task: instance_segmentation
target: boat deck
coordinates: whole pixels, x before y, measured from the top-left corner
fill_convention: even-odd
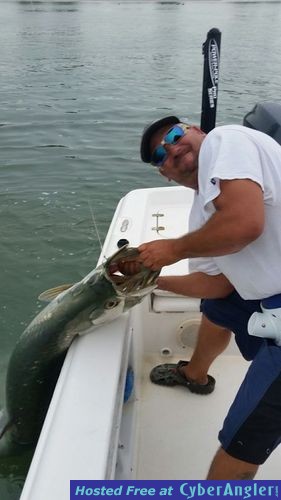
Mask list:
[[[172,480],[181,479],[205,479],[213,456],[219,445],[217,437],[225,416],[247,369],[248,363],[239,356],[221,355],[214,363],[210,372],[216,379],[216,390],[210,395],[206,396],[194,395],[183,387],[161,387],[151,383],[149,379],[149,372],[154,366],[163,362],[163,358],[158,355],[148,355],[143,366],[143,376],[139,430],[139,460],[137,466],[137,479],[144,479]],[[280,478],[281,450],[279,446],[259,471],[256,478],[271,480]],[[177,362],[178,358],[167,358],[167,362]]]

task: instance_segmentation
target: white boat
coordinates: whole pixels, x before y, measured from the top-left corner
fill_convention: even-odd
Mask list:
[[[199,300],[156,290],[140,304],[113,322],[100,327],[80,338],[72,344],[61,372],[20,500],[69,500],[69,480],[74,479],[103,480],[108,479],[204,479],[213,455],[218,447],[217,435],[229,407],[249,365],[242,357],[233,341],[222,355],[214,363],[210,372],[217,380],[216,389],[210,396],[193,395],[184,387],[169,388],[151,384],[148,373],[156,364],[190,358],[195,342],[200,319]],[[192,190],[180,187],[135,190],[129,193],[120,201],[112,221],[99,261],[115,252],[119,240],[126,238],[131,246],[137,246],[142,242],[154,239],[176,237],[188,230],[188,218],[193,196]],[[257,479],[280,479],[281,448],[276,450],[258,472]],[[188,273],[188,261],[184,260],[162,270],[163,275]],[[134,373],[134,386],[128,401],[124,403],[124,390],[128,369]]]

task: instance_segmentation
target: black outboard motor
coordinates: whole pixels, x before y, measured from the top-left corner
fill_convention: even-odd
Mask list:
[[[281,104],[270,102],[263,102],[254,106],[253,110],[246,114],[243,121],[243,125],[263,132],[271,136],[281,145]]]

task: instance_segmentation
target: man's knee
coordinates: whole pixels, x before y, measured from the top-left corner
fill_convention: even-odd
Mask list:
[[[227,328],[224,323],[225,308],[224,306],[223,299],[204,299],[201,303],[200,310],[205,317],[210,321],[218,326],[220,326],[223,328]]]

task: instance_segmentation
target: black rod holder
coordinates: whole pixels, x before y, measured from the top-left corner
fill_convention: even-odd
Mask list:
[[[208,32],[206,41],[203,43],[202,52],[204,56],[203,82],[202,95],[201,118],[201,128],[206,134],[215,127],[216,121],[216,114],[218,94],[219,70],[220,56],[221,33],[218,29],[214,28]]]

